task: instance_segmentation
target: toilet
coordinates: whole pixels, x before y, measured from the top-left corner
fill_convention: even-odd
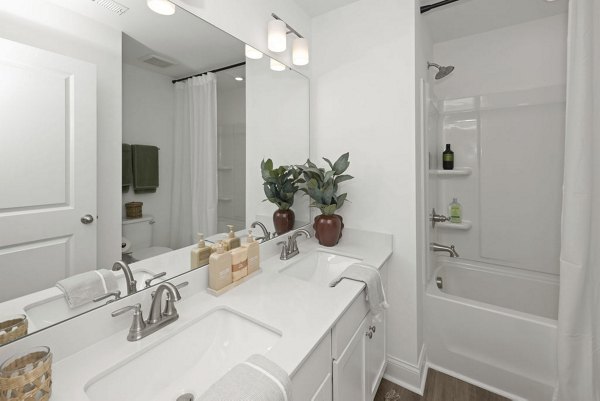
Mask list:
[[[144,215],[143,217],[134,219],[123,219],[122,222],[122,253],[131,252],[131,256],[136,260],[140,260],[147,259],[173,250],[171,248],[165,247],[152,246],[154,217],[150,215]]]

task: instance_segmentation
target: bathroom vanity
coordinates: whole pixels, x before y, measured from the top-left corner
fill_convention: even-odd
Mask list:
[[[197,397],[236,364],[255,353],[261,353],[283,368],[292,378],[294,400],[372,400],[385,368],[385,318],[378,321],[370,314],[363,283],[343,279],[336,287],[329,287],[329,282],[348,266],[358,260],[377,266],[385,279],[386,262],[392,251],[391,235],[365,232],[347,229],[340,244],[333,248],[323,248],[313,239],[298,239],[300,254],[286,261],[279,260],[279,250],[274,241],[261,244],[262,272],[219,297],[206,293],[207,269],[199,269],[171,280],[174,285],[186,280],[190,284],[180,290],[182,298],[176,305],[180,316],[178,320],[143,339],[131,343],[126,339],[132,317],[126,314],[113,318],[110,312],[139,302],[146,317],[150,306],[150,291],[141,292],[51,328],[34,334],[0,349],[0,359],[34,344],[49,344],[55,356],[52,401],[101,401],[170,400],[189,392]],[[155,270],[163,263],[159,257],[145,260],[143,268]],[[171,259],[176,259],[177,252],[186,253],[183,249],[172,252]]]

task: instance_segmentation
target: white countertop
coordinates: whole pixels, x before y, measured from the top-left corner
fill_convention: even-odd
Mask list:
[[[234,310],[276,330],[282,335],[266,356],[279,365],[292,376],[319,342],[328,332],[354,299],[361,293],[365,285],[345,279],[334,288],[314,284],[278,272],[283,268],[310,251],[321,248],[333,253],[353,257],[380,268],[390,256],[392,251],[392,239],[390,234],[370,233],[346,229],[339,244],[331,248],[320,247],[315,239],[299,240],[300,255],[287,261],[280,261],[277,254],[261,261],[262,273],[258,274],[219,297],[215,297],[202,290],[184,296],[177,304],[180,319],[139,341],[131,342],[126,340],[128,329],[122,330],[55,362],[53,366],[53,401],[88,401],[84,388],[92,379],[145,348],[149,347],[174,334],[193,321],[217,308],[225,307]],[[163,264],[165,259],[189,262],[189,248],[165,256],[156,263]],[[120,326],[127,327],[131,319],[130,313],[118,318],[125,322]],[[151,259],[139,265],[156,271]],[[145,302],[142,309],[147,314],[150,306]],[[185,276],[179,278],[176,283],[184,281]],[[274,254],[272,248],[266,253]],[[261,244],[261,258],[264,248]]]

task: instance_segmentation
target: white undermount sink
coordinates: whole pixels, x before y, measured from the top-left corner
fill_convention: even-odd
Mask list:
[[[302,280],[322,285],[328,286],[330,282],[340,275],[347,267],[354,263],[362,261],[359,259],[340,255],[321,250],[316,250],[280,270],[280,273],[295,277]]]
[[[85,387],[85,392],[91,401],[124,401],[175,400],[182,394],[191,393],[196,399],[213,383],[234,366],[256,353],[265,354],[282,336],[274,330],[267,327],[229,309],[219,308],[196,320],[176,333],[141,351],[91,380]]]
[[[106,300],[97,303],[91,302],[76,308],[69,308],[62,292],[60,293],[35,302],[24,307],[24,310],[33,328],[37,330],[44,328],[105,304]],[[137,282],[137,288],[142,290],[145,286],[145,280],[155,276],[154,272],[144,269],[139,269],[132,272],[134,277]],[[127,296],[126,283],[123,272],[115,272],[117,279],[117,284],[122,296]],[[160,279],[153,282],[155,285]]]

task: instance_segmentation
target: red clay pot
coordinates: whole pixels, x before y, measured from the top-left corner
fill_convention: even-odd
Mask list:
[[[274,212],[273,217],[273,221],[276,233],[279,235],[281,235],[290,231],[293,229],[295,221],[295,215],[292,209],[284,210],[279,210],[279,209]]]
[[[324,246],[331,247],[337,244],[342,236],[342,231],[344,226],[342,217],[338,215],[335,214],[331,215],[320,215],[315,217],[313,227],[315,231],[315,237],[319,240],[319,244]]]

